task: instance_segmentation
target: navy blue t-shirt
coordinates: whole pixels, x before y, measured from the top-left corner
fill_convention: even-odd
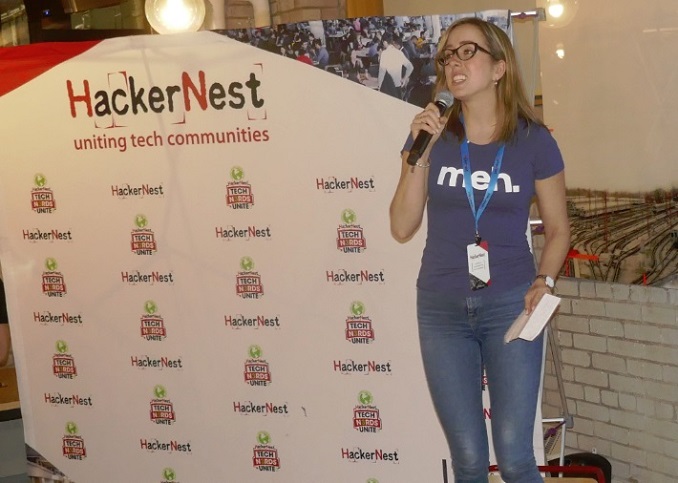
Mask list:
[[[489,261],[491,285],[479,292],[470,289],[466,246],[475,240],[475,224],[464,185],[460,146],[461,142],[447,131],[431,149],[428,185],[427,218],[428,233],[417,283],[417,287],[425,290],[465,296],[485,294],[510,289],[519,284],[531,282],[535,275],[535,262],[528,245],[527,232],[530,204],[535,192],[535,180],[551,177],[565,168],[559,147],[547,129],[539,125],[522,123],[514,140],[506,145],[497,186],[479,221],[479,234],[489,245]],[[487,189],[492,168],[500,143],[481,145],[468,143],[476,209],[478,210]],[[402,150],[409,150],[413,142],[411,134]]]

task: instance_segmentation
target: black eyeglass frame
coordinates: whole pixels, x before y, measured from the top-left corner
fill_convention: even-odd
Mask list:
[[[444,66],[448,65],[452,57],[455,56],[461,61],[467,61],[474,57],[479,50],[489,55],[494,58],[491,52],[486,49],[475,42],[467,42],[454,49],[445,49],[442,55],[439,55],[436,61],[439,64],[444,67]],[[460,56],[459,53],[460,49],[464,48],[469,46],[473,46],[473,51],[471,55],[465,59]],[[445,54],[449,53],[449,55]]]

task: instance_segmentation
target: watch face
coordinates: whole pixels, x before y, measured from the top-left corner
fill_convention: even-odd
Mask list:
[[[538,279],[542,279],[547,287],[551,289],[554,289],[555,285],[555,283],[554,279],[547,275],[540,274],[535,277]]]

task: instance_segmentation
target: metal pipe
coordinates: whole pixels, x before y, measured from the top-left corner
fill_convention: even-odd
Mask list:
[[[545,8],[536,8],[538,9],[521,12],[510,12],[510,16],[515,19],[521,19],[532,18],[536,17],[540,21],[545,21],[546,19]]]

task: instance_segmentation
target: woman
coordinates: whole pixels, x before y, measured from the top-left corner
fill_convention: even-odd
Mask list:
[[[420,344],[427,381],[436,411],[449,445],[456,483],[488,482],[489,448],[482,406],[482,372],[486,371],[490,397],[494,451],[503,480],[507,483],[541,483],[532,446],[543,354],[543,334],[531,342],[519,339],[505,344],[502,336],[521,311],[531,312],[544,294],[551,292],[569,247],[569,225],[567,217],[563,161],[558,148],[546,127],[535,116],[526,97],[510,40],[500,28],[476,18],[465,18],[453,24],[442,36],[438,47],[436,93],[447,89],[454,97],[454,104],[443,117],[433,102],[414,117],[402,157],[401,175],[390,209],[392,236],[402,243],[410,239],[420,227],[426,206],[428,233],[417,284],[417,310]],[[537,272],[526,236],[529,207],[534,194],[545,229],[545,241]],[[413,141],[422,130],[433,137],[414,167],[406,162]]]

